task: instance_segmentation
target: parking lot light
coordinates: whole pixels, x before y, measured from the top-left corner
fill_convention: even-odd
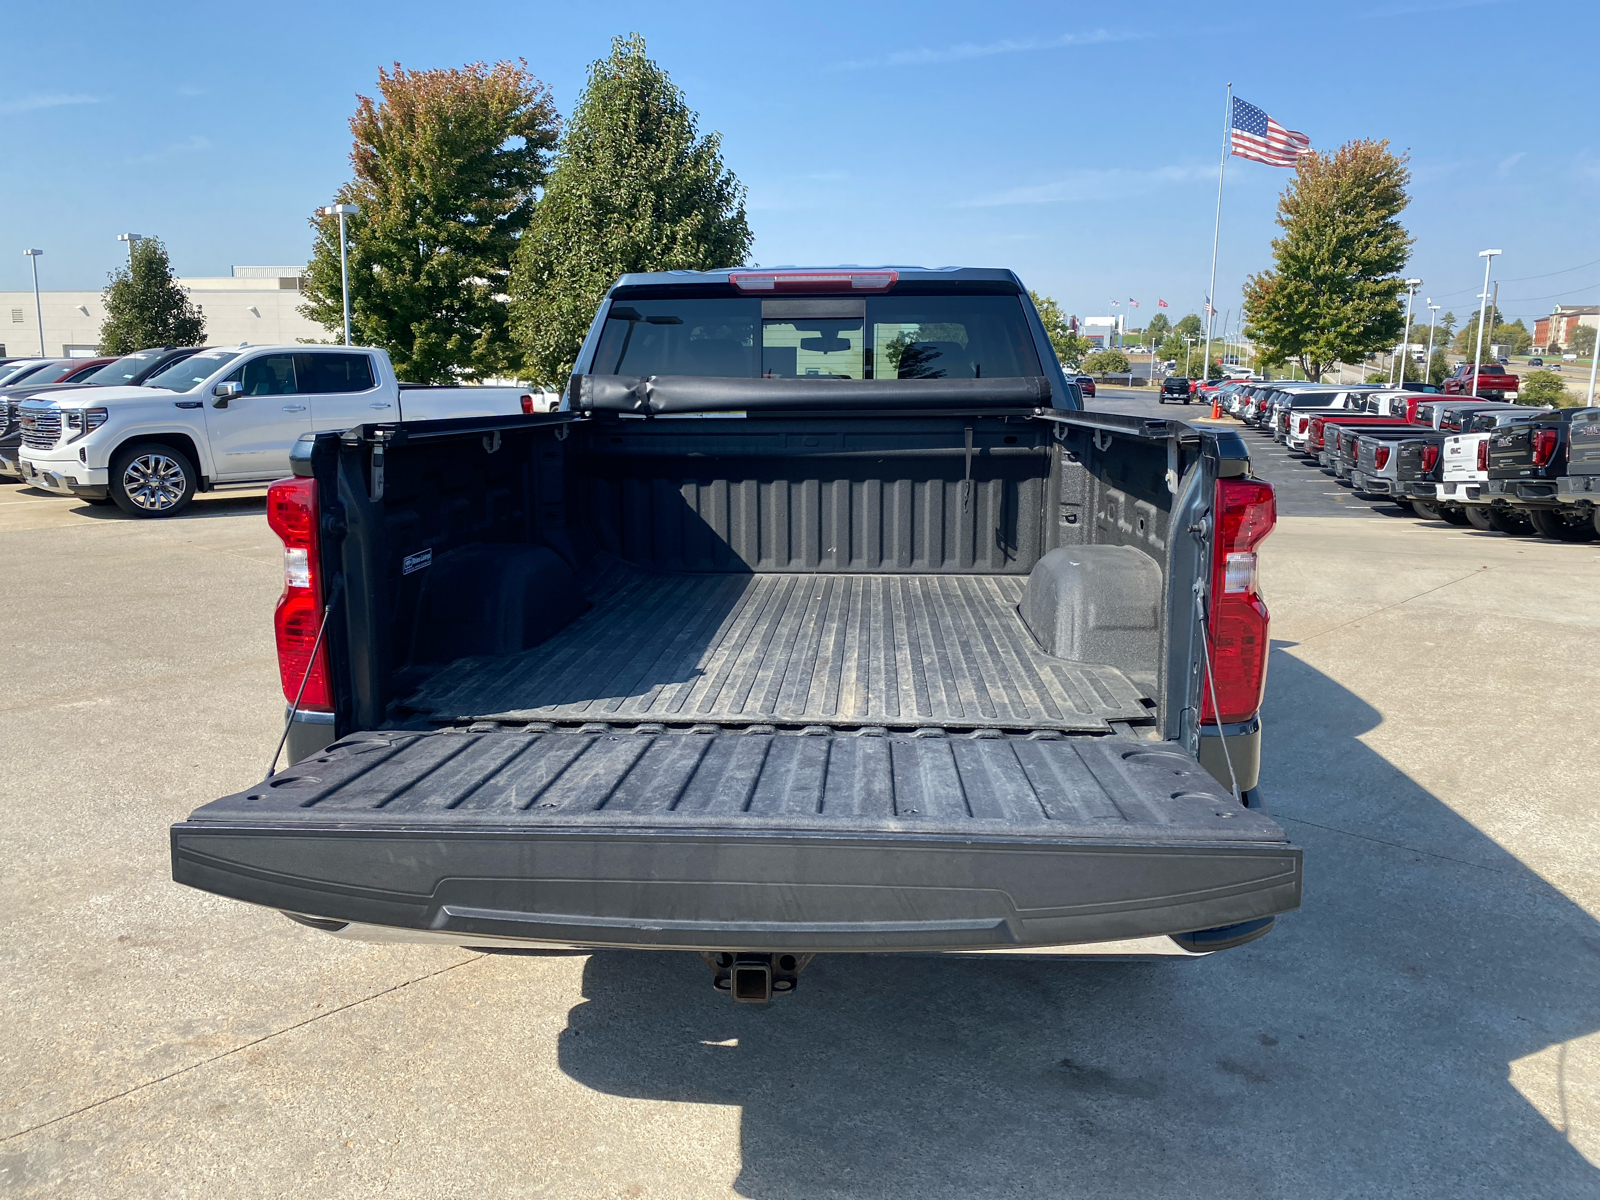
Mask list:
[[[137,243],[145,239],[145,236],[137,233],[128,232],[117,235],[118,241],[127,243],[128,247],[130,268],[132,263],[134,249]]]
[[[1428,346],[1425,362],[1423,383],[1427,383],[1431,374],[1431,364],[1434,341],[1434,331],[1437,312],[1441,306],[1434,304],[1431,299],[1427,297],[1427,306],[1430,311],[1430,326]]]
[[[1480,311],[1477,332],[1477,344],[1472,365],[1472,375],[1473,381],[1471,395],[1473,399],[1477,399],[1479,376],[1481,372],[1481,356],[1487,307],[1490,295],[1489,283],[1493,257],[1502,254],[1502,249],[1486,249],[1478,255],[1485,258],[1485,272],[1483,292],[1480,297]]]
[[[40,350],[40,358],[45,357],[45,345],[42,321],[42,312],[37,265],[37,259],[44,251],[34,248],[28,248],[23,251],[24,255],[30,258],[33,278],[33,288],[35,296],[37,324]]]
[[[347,230],[346,222],[347,216],[359,213],[359,207],[352,204],[337,204],[319,209],[319,215],[326,216],[337,215],[339,219],[343,308],[344,345],[351,345],[350,299],[348,277]]]
[[[1404,283],[1407,290],[1407,302],[1402,344],[1400,349],[1398,378],[1395,382],[1395,386],[1403,387],[1404,381],[1404,357],[1409,351],[1409,336],[1412,310],[1415,293],[1422,283],[1421,279],[1406,279]]]

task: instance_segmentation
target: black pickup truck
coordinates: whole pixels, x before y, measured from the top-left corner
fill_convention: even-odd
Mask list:
[[[1487,480],[1483,488],[1493,507],[1523,514],[1540,535],[1568,541],[1589,541],[1598,535],[1593,503],[1563,487],[1563,481],[1570,481],[1569,454],[1574,429],[1582,431],[1580,460],[1587,461],[1591,453],[1593,410],[1576,408],[1551,411],[1535,419],[1497,429],[1487,438]]]
[[[557,413],[359,428],[304,438],[267,504],[287,557],[276,628],[293,766],[197,811],[170,831],[174,879],[345,936],[497,947],[617,946],[699,951],[720,990],[757,1002],[790,989],[811,954],[836,951],[1003,951],[1160,936],[1198,953],[1251,941],[1300,901],[1301,853],[1259,806],[1259,714],[1268,646],[1267,611],[1256,590],[1255,549],[1276,519],[1272,487],[1253,478],[1239,437],[1162,420],[1080,411],[1025,290],[1009,270],[847,270],[625,275],[604,299]]]

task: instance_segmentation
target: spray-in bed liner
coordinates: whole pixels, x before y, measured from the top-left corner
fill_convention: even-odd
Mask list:
[[[1105,731],[1111,721],[1148,721],[1155,713],[1144,692],[1117,668],[1058,659],[1041,651],[1016,611],[1026,579],[1002,575],[654,574],[616,566],[603,575],[591,593],[592,609],[540,646],[509,657],[461,659],[440,671],[404,700],[404,708],[442,722],[479,719],[691,724],[870,725],[898,728]]]

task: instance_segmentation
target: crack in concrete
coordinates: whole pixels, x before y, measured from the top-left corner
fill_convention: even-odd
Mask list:
[[[0,1137],[0,1145],[93,1110],[235,1055],[283,1035],[308,1026],[321,1020],[481,960],[488,956],[481,953],[470,958],[418,977],[404,981],[264,1035],[220,1053],[83,1105],[75,1109],[31,1126]]]
[[[1503,869],[1450,856],[1431,851],[1362,834],[1297,817],[1290,816],[1277,810],[1272,810],[1268,813],[1274,820],[1285,821],[1302,824],[1353,838],[1402,850],[1408,853],[1426,856],[1501,874],[1508,874]]]
[[[1334,632],[1360,621],[1371,618],[1453,585],[1482,574],[1494,568],[1486,566],[1474,570],[1456,579],[1450,580],[1390,604],[1360,615],[1296,641],[1296,645],[1303,645],[1329,633]]]

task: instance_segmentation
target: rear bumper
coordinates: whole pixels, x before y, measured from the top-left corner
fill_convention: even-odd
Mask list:
[[[1415,499],[1432,500],[1439,498],[1438,484],[1430,481],[1401,481],[1396,486],[1394,494],[1402,497]]]
[[[1483,496],[1489,503],[1502,502],[1517,507],[1559,507],[1558,480],[1529,481],[1510,479],[1488,479],[1483,486]]]
[[[1556,482],[1556,498],[1560,503],[1576,505],[1600,505],[1600,475],[1576,475],[1559,478]]]
[[[1445,481],[1438,485],[1438,497],[1441,501],[1462,504],[1477,504],[1488,502],[1482,495],[1483,487],[1482,482]]]
[[[1357,470],[1352,469],[1349,474],[1352,485],[1356,490],[1368,494],[1393,495],[1395,490],[1395,485],[1390,479],[1369,475]]]

